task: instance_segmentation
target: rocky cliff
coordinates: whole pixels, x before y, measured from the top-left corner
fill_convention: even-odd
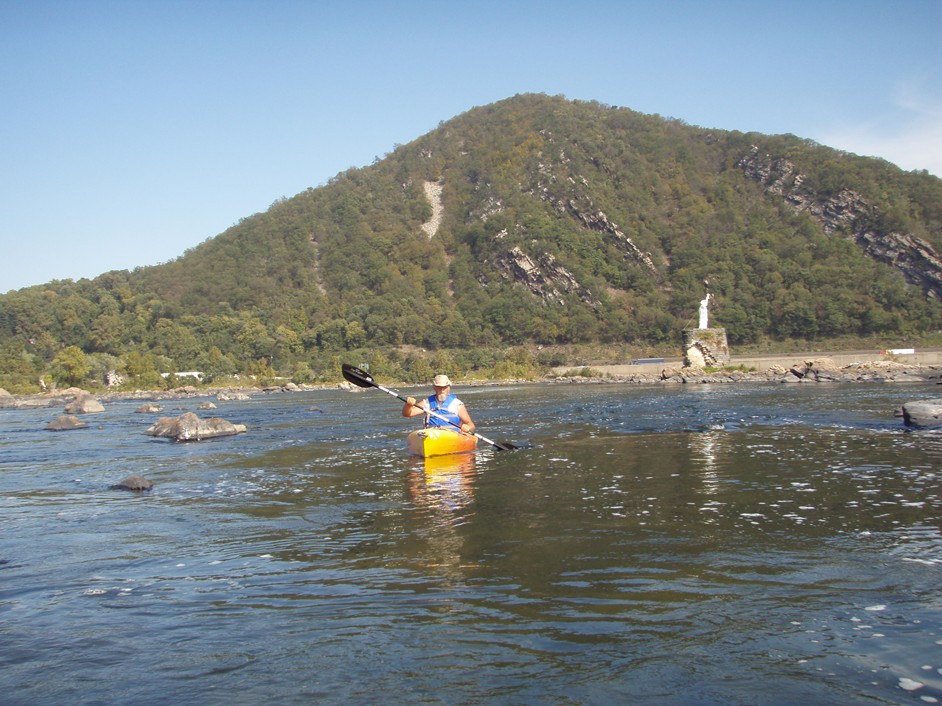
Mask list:
[[[912,234],[893,232],[882,236],[868,225],[875,222],[879,214],[877,209],[855,191],[845,188],[832,196],[822,196],[805,187],[805,178],[789,160],[761,153],[754,145],[751,151],[737,163],[746,176],[762,184],[767,193],[782,198],[798,212],[807,212],[819,223],[827,234],[846,237],[864,249],[870,257],[895,267],[912,283],[922,287],[928,297],[942,299],[942,259],[930,244]]]

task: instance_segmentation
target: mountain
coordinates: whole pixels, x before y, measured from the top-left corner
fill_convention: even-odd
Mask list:
[[[292,374],[347,351],[380,352],[388,358],[402,347],[462,351],[464,367],[493,364],[508,345],[599,342],[651,344],[675,341],[692,320],[707,286],[715,297],[710,321],[727,329],[730,343],[875,335],[901,338],[942,328],[942,181],[924,172],[905,172],[884,161],[845,153],[790,135],[772,136],[701,128],[623,108],[529,93],[467,111],[369,166],[340,173],[326,185],[280,201],[163,265],[105,274],[93,280],[59,281],[0,296],[0,383],[11,376],[43,374],[68,345],[89,357],[93,376],[112,366],[134,375],[152,369],[209,371],[215,375],[260,371]]]

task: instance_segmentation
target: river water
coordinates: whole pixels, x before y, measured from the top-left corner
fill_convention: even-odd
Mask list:
[[[0,410],[0,702],[7,704],[522,704],[923,704],[942,700],[942,433],[906,431],[894,412],[904,401],[935,396],[939,389],[929,384],[751,385],[540,385],[458,389],[484,436],[524,448],[500,452],[483,443],[476,454],[428,462],[406,456],[403,437],[415,422],[399,417],[400,402],[378,390],[278,394],[220,403],[215,415],[250,426],[246,434],[213,441],[176,443],[143,434],[155,416],[134,413],[139,401],[109,402],[85,430],[49,432],[42,428],[59,410]],[[130,473],[142,473],[157,485],[145,495],[108,489]],[[195,400],[167,404],[166,415],[197,409]]]

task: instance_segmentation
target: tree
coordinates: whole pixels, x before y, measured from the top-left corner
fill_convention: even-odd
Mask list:
[[[14,394],[34,392],[38,387],[38,381],[40,373],[36,366],[36,357],[31,355],[19,345],[11,340],[0,344],[0,387]]]
[[[58,383],[71,387],[81,386],[85,382],[90,370],[86,354],[76,346],[69,346],[61,351],[52,362],[52,372],[54,380]]]
[[[200,355],[197,361],[197,368],[204,373],[204,380],[210,381],[218,377],[234,375],[238,369],[235,363],[216,346],[211,346],[208,351]]]
[[[115,314],[102,314],[92,324],[89,339],[90,344],[93,350],[106,353],[117,353],[120,347],[122,330],[122,322],[119,316]]]
[[[160,375],[154,355],[150,352],[144,353],[134,350],[124,356],[124,371],[128,378],[127,385],[143,389],[160,389],[163,381]]]
[[[359,321],[353,320],[346,324],[344,332],[344,340],[346,349],[354,349],[363,346],[366,341],[366,332],[363,326]]]
[[[247,357],[256,359],[271,356],[275,343],[265,326],[257,318],[248,318],[243,324],[236,336],[237,341],[243,349]]]
[[[260,358],[254,361],[250,361],[247,367],[247,373],[254,378],[260,385],[268,385],[276,376],[276,372],[272,367],[267,359]]]

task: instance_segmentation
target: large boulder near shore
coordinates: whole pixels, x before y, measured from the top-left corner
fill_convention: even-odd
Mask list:
[[[175,418],[171,417],[161,417],[152,426],[147,429],[146,434],[154,436],[171,438],[178,441],[184,441],[199,440],[234,435],[246,432],[246,426],[241,424],[235,424],[220,418],[200,419],[195,413],[187,412]]]
[[[0,408],[33,409],[44,408],[53,406],[54,401],[50,398],[33,395],[23,396],[15,396],[4,389],[0,387]]]
[[[16,406],[16,401],[12,394],[6,390],[0,387],[0,408],[11,408]]]
[[[73,415],[63,415],[48,423],[45,430],[54,431],[63,431],[86,428],[90,425]]]
[[[942,398],[937,399],[933,399],[913,401],[905,403],[902,408],[904,424],[908,426],[920,428],[935,428],[942,427]]]
[[[102,404],[88,393],[79,395],[71,402],[65,405],[64,411],[68,414],[78,414],[99,413],[105,411]]]
[[[788,373],[801,380],[828,381],[839,380],[841,375],[840,369],[831,358],[818,358],[810,360],[804,360],[799,363],[794,365],[789,369]]]

